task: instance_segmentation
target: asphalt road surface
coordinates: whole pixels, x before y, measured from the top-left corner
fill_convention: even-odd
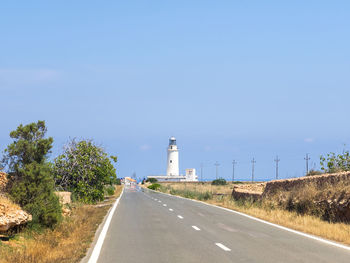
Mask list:
[[[210,262],[220,263],[231,262],[256,262],[263,263],[284,262],[288,263],[303,262],[331,263],[340,262],[350,263],[350,251],[336,247],[277,228],[222,209],[192,201],[137,188],[127,187],[114,214],[99,257],[98,263],[120,262],[118,263],[141,262],[163,263],[170,262],[199,262],[203,263]]]

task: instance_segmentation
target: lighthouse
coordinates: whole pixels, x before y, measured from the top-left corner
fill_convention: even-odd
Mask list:
[[[178,149],[176,143],[176,139],[175,137],[171,137],[169,140],[169,145],[167,151],[167,171],[166,175],[169,176],[179,176],[179,156]]]

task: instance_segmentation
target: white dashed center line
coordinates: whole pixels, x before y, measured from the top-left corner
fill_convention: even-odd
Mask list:
[[[176,216],[181,219],[182,219],[184,218],[180,215]]]
[[[193,226],[191,227],[197,231],[200,231],[200,227],[199,229],[197,226]]]
[[[165,207],[168,205],[164,204],[162,205]]]
[[[161,200],[158,200],[158,202],[161,202]]]
[[[231,249],[227,248],[227,247],[220,243],[215,243],[216,245],[225,251],[231,251]]]
[[[173,209],[171,208],[169,208],[169,211],[173,211]]]

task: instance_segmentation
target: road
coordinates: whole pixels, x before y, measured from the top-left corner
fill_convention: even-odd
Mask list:
[[[350,251],[336,247],[274,227],[222,209],[192,201],[162,194],[143,189],[130,187],[126,188],[114,215],[102,247],[98,262],[103,263],[118,262],[122,263],[137,262],[153,263],[180,262],[199,262],[203,263],[210,262],[222,263],[229,262],[257,262],[261,263],[286,262],[314,262],[321,263],[350,262]]]

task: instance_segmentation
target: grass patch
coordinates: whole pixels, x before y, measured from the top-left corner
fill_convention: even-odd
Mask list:
[[[12,237],[8,242],[0,242],[0,263],[7,263],[13,262],[20,263],[44,263],[79,262],[85,255],[93,239],[97,228],[102,221],[107,212],[117,197],[121,194],[122,186],[117,186],[113,198],[110,198],[108,202],[104,202],[105,205],[92,205],[72,204],[72,209],[71,216],[67,217],[53,230],[47,229],[41,232],[25,231]]]

